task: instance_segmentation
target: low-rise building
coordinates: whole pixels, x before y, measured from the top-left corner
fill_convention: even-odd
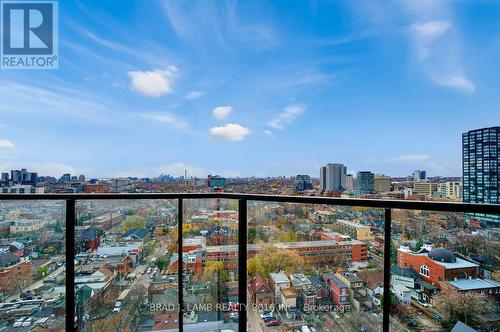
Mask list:
[[[278,273],[270,273],[270,284],[275,296],[275,303],[279,304],[281,300],[280,293],[281,295],[281,288],[290,288],[290,281],[288,277],[282,272]]]
[[[322,277],[328,287],[330,294],[331,298],[340,309],[345,308],[343,307],[350,304],[349,299],[349,294],[347,285],[339,279],[332,273],[322,275]]]
[[[252,303],[260,308],[261,306],[265,307],[270,305],[274,303],[275,299],[272,288],[268,280],[264,278],[259,274],[257,272],[256,276],[251,279],[249,285],[249,290]]]

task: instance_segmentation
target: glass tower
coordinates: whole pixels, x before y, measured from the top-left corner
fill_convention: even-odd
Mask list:
[[[500,126],[472,130],[462,134],[462,145],[463,193],[463,201],[473,203],[484,203],[499,204],[499,191],[500,193],[499,181]]]

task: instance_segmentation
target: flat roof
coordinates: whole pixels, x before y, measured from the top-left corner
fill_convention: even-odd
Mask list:
[[[461,279],[450,281],[448,281],[449,284],[455,287],[459,290],[471,290],[486,289],[500,287],[500,283],[494,280],[490,279],[484,279],[477,278],[473,279]]]
[[[290,282],[289,278],[283,273],[270,273],[270,277],[272,278],[275,283],[286,283]]]
[[[448,269],[466,268],[479,267],[479,264],[473,263],[469,261],[463,259],[459,257],[455,256],[456,260],[455,262],[448,263],[435,260],[433,260],[429,257],[432,261]],[[428,257],[428,252],[417,253],[411,252],[415,255],[424,256]]]
[[[334,240],[320,240],[318,241],[313,241],[291,242],[285,242],[269,243],[269,244],[283,249],[287,249],[308,248],[313,247],[334,246],[341,245],[364,244],[360,241],[346,241],[338,242]],[[207,252],[223,252],[238,251],[239,249],[238,245],[220,245],[218,246],[206,246]],[[259,250],[262,245],[256,244],[248,244],[247,247],[248,250]]]
[[[370,228],[370,226],[365,225],[355,222],[350,221],[348,220],[342,219],[338,219],[337,222],[350,226],[356,228],[364,228],[362,229]]]

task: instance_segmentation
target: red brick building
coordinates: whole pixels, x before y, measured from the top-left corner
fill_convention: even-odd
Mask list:
[[[445,248],[433,248],[428,244],[424,244],[424,248],[417,252],[410,251],[408,243],[402,243],[397,252],[397,258],[398,266],[402,268],[411,268],[425,281],[439,287],[440,282],[458,279],[478,278],[479,274],[479,265],[464,259],[457,257]]]
[[[340,309],[345,306],[350,304],[349,299],[349,290],[347,285],[342,281],[334,275],[330,273],[331,274],[326,274],[322,275],[322,278],[326,284],[329,290],[331,298],[334,302]]]
[[[26,259],[21,259],[15,255],[11,253],[5,253],[1,254],[0,261],[0,291],[7,292],[15,290],[21,287],[26,285],[32,281],[32,262]]]
[[[268,280],[264,278],[259,274],[255,274],[257,275],[250,280],[249,288],[250,296],[253,304],[259,306],[266,306],[270,305],[274,303],[274,295],[270,284]]]

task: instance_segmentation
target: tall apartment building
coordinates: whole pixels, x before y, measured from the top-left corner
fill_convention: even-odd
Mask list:
[[[476,129],[462,134],[462,158],[463,180],[463,201],[474,203],[486,203],[499,204],[500,190],[499,182],[500,172],[500,164],[499,160],[500,148],[500,126],[495,127]]]
[[[391,181],[390,177],[380,174],[376,174],[374,177],[374,188],[376,193],[388,192],[390,191]]]
[[[334,163],[330,163],[320,168],[320,189],[328,191],[340,191],[346,189],[346,174],[347,168],[342,164]]]
[[[375,190],[374,183],[374,175],[372,172],[368,171],[360,171],[357,173],[356,182],[356,194],[373,194]]]
[[[355,180],[353,174],[347,174],[346,177],[346,190],[350,191],[354,191],[355,189]]]
[[[8,182],[9,180],[9,173],[5,173],[7,172],[1,174],[1,182]]]
[[[461,199],[462,197],[462,183],[458,181],[448,181],[444,183],[440,183],[438,186],[438,191],[443,195],[448,198],[453,199]]]
[[[422,170],[415,170],[413,173],[413,178],[414,182],[418,182],[423,181],[426,179],[426,171]]]

